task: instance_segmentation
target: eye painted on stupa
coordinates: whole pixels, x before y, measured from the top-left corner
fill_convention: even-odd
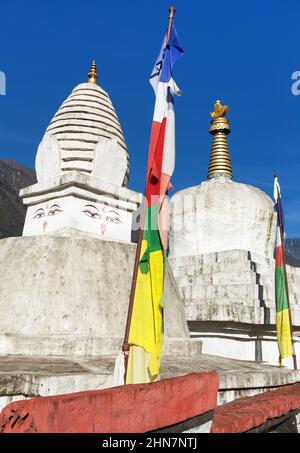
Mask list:
[[[94,219],[100,219],[101,217],[101,216],[97,208],[93,205],[87,205],[83,208],[82,212],[87,216]]]
[[[123,223],[120,218],[120,215],[115,211],[111,210],[110,212],[109,210],[107,217],[106,216],[106,221],[111,223],[116,224]]]
[[[34,214],[33,219],[38,219],[44,217],[45,217],[45,212],[43,208],[39,208]]]
[[[49,210],[48,215],[49,216],[53,216],[58,214],[63,211],[60,207],[59,205],[52,205]]]

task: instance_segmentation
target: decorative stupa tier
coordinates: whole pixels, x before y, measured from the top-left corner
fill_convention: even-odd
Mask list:
[[[60,107],[47,128],[45,135],[37,153],[36,166],[38,181],[46,181],[50,177],[61,175],[71,171],[75,171],[89,174],[96,178],[127,187],[129,176],[129,156],[121,127],[113,105],[108,95],[97,83],[96,63],[93,61],[88,77],[88,82],[80,84],[74,88],[72,92]],[[118,165],[109,167],[108,162],[114,158],[118,161]]]
[[[98,78],[95,61],[93,61],[88,76],[88,81],[75,87],[70,95],[63,103],[50,123],[39,146],[36,158],[36,170],[38,183],[20,191],[25,203],[28,207],[23,232],[23,236],[72,233],[85,232],[102,239],[131,242],[133,214],[137,207],[142,195],[126,188],[129,176],[129,158],[122,130],[113,106],[108,95],[97,83]]]

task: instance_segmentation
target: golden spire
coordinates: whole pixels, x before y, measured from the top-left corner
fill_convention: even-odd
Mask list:
[[[208,180],[220,176],[224,176],[231,179],[233,175],[227,141],[227,136],[230,132],[229,121],[225,116],[228,110],[228,105],[223,106],[218,99],[214,105],[214,111],[210,114],[213,119],[211,121],[210,134],[213,135],[213,140],[208,171]]]
[[[97,79],[98,77],[96,67],[96,62],[94,59],[91,65],[90,72],[88,74],[88,83],[98,84],[97,83]]]

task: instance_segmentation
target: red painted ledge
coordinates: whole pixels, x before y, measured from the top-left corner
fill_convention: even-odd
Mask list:
[[[14,402],[5,407],[0,415],[0,432],[7,433],[97,433],[116,433],[145,432],[155,430],[172,425],[215,409],[219,382],[217,372],[204,372],[163,380],[149,384],[130,385],[95,391],[89,391],[58,396],[39,398]]]
[[[276,390],[267,392],[250,397],[242,398],[236,400],[230,403],[217,407],[214,413],[213,424],[211,430],[214,433],[243,433],[261,425],[269,420],[280,417],[300,407],[300,383],[291,385],[287,385]]]

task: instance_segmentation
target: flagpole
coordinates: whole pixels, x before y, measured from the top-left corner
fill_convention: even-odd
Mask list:
[[[168,43],[170,36],[172,24],[175,12],[176,11],[174,6],[171,6],[169,9],[169,19],[167,31],[166,38],[166,44]]]
[[[125,364],[124,382],[126,385],[126,380],[129,354],[130,346],[128,342],[133,309],[134,299],[136,287],[138,273],[138,269],[144,229],[144,224],[146,216],[147,203],[146,194],[146,190],[145,188],[143,200],[141,205],[140,224],[134,265],[132,282],[131,287],[128,310],[127,317],[125,332],[122,348],[124,355],[124,366]],[[171,6],[169,9],[169,16],[168,27],[166,37],[166,43],[168,42],[170,35],[175,11],[175,7]]]
[[[291,314],[290,308],[289,293],[288,281],[287,276],[285,259],[285,255],[284,248],[285,250],[284,242],[284,238],[283,223],[281,213],[281,206],[280,195],[277,184],[276,186],[277,196],[277,213],[279,218],[280,234],[281,238],[282,250],[284,261],[284,273],[286,289],[287,303],[289,316],[290,326],[290,332],[292,344],[292,353],[294,369],[297,370],[297,360],[295,352],[293,334],[293,330]],[[276,175],[273,176],[276,177]]]

